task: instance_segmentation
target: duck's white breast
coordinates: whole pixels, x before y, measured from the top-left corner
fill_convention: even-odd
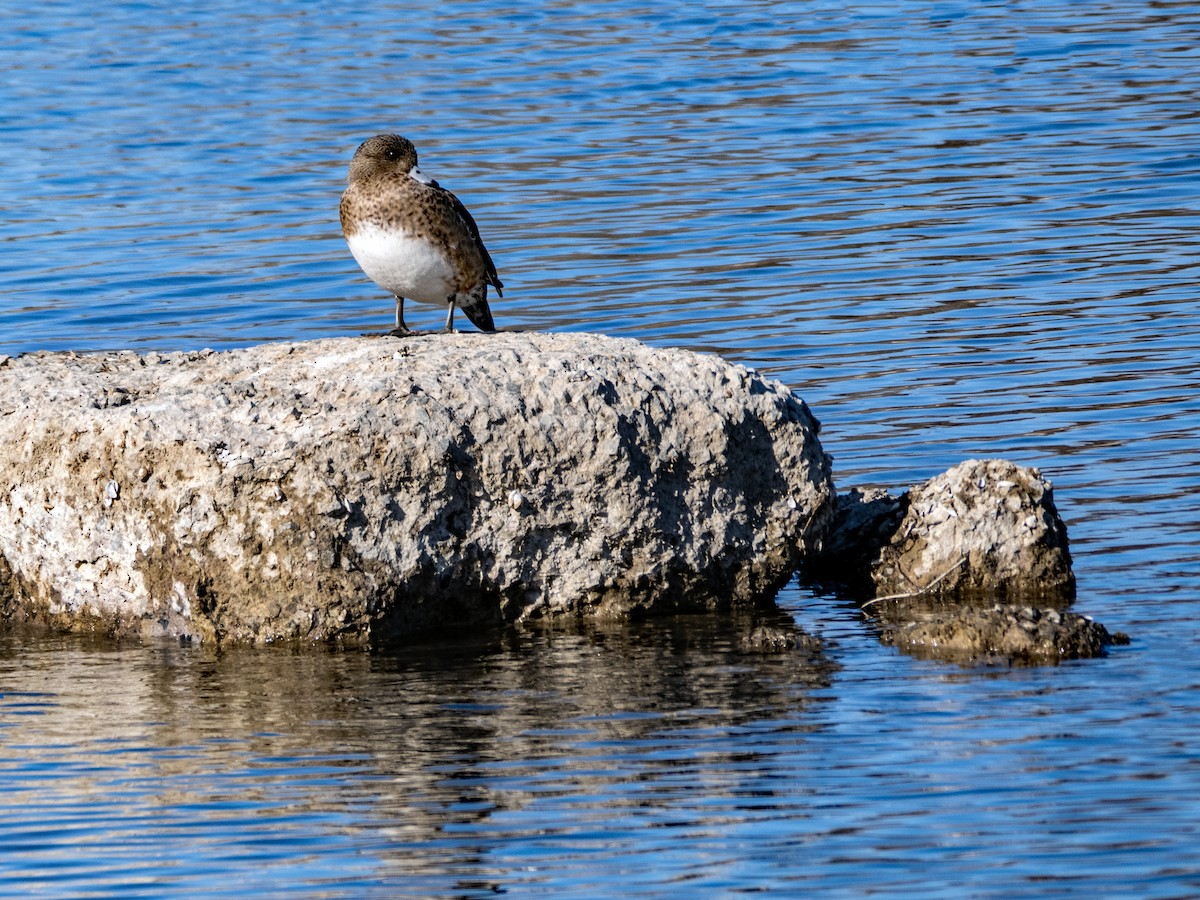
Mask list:
[[[369,226],[347,238],[350,251],[364,272],[378,285],[393,294],[419,302],[445,304],[453,291],[454,270],[448,254],[428,240],[413,237],[402,230],[386,230]]]

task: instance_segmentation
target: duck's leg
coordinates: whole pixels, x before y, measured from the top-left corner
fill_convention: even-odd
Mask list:
[[[404,299],[401,295],[395,295],[396,306],[395,307],[395,328],[389,334],[396,336],[405,336],[411,333],[405,323],[403,311]]]
[[[454,333],[453,321],[455,310],[455,300],[453,295],[448,298],[448,313],[444,329],[444,333]]]

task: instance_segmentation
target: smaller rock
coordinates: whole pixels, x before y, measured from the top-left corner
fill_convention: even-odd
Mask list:
[[[881,639],[915,655],[962,662],[1004,661],[1010,664],[1035,664],[1102,655],[1106,646],[1128,642],[1127,635],[1110,633],[1092,619],[1062,610],[1074,600],[1075,584],[1065,527],[1054,505],[1050,483],[1037,470],[995,459],[966,461],[896,497],[880,490],[853,490],[838,497],[837,517],[820,553],[809,558],[804,574],[809,581],[857,600],[881,629]]]
[[[812,560],[807,575],[865,598],[926,598],[1030,600],[1051,604],[1069,603],[1076,591],[1066,530],[1054,504],[1051,485],[1037,469],[1019,466],[1007,460],[968,460],[895,498],[883,491],[855,491],[839,496],[837,518],[820,555]]]

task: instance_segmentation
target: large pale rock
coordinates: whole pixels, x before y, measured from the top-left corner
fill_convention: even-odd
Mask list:
[[[511,334],[342,339],[190,353],[36,354],[0,362],[0,599],[6,616],[111,632],[259,642],[288,638],[365,640],[426,628],[574,613],[607,616],[767,602],[830,523],[835,503],[828,460],[816,438],[817,424],[803,403],[783,386],[710,356],[582,334]]]

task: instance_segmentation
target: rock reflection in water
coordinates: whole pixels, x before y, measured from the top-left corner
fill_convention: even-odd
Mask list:
[[[835,672],[816,642],[783,623],[719,617],[688,617],[645,623],[481,635],[475,641],[449,640],[367,652],[233,650],[219,653],[173,646],[133,649],[68,637],[0,636],[1,713],[5,799],[0,844],[26,846],[18,875],[26,885],[71,870],[79,877],[118,880],[130,890],[210,878],[233,860],[255,860],[256,878],[378,886],[403,882],[409,890],[464,884],[493,870],[484,862],[499,843],[538,833],[604,834],[615,817],[684,816],[690,827],[710,826],[703,810],[677,808],[690,797],[728,809],[757,796],[772,756],[758,731],[794,742],[816,726],[805,710]],[[66,818],[74,827],[48,835],[41,822]]]

